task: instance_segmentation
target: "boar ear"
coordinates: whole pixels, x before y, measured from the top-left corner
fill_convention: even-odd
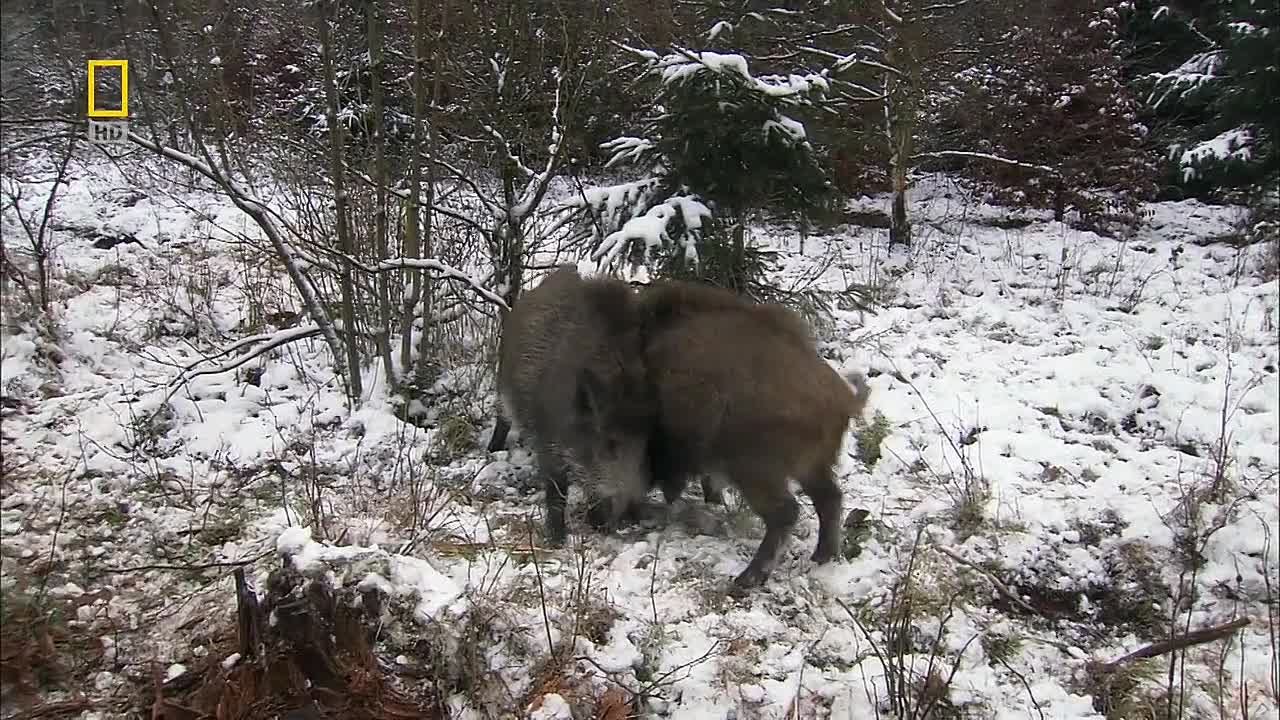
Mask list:
[[[600,407],[604,392],[603,384],[595,373],[588,368],[582,368],[578,375],[575,394],[575,407],[582,416],[597,420]]]

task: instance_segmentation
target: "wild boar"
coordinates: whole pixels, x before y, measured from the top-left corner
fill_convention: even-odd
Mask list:
[[[591,505],[587,518],[598,528],[612,527],[648,493],[650,479],[646,449],[654,411],[641,359],[640,328],[636,315],[636,296],[627,284],[615,279],[581,277],[573,266],[563,266],[548,274],[539,285],[522,295],[504,319],[499,351],[498,390],[503,411],[489,446],[501,448],[511,421],[530,439],[545,489],[546,535],[551,544],[562,544],[566,536],[565,509],[569,484],[580,481]]]
[[[842,494],[832,473],[850,419],[862,414],[871,394],[861,373],[843,379],[819,354],[806,322],[781,304],[755,303],[730,292],[703,285],[668,281],[655,283],[641,293],[641,319],[644,335],[643,361],[656,404],[656,413],[648,452],[652,471],[667,495],[678,495],[687,477],[701,473],[728,480],[766,524],[766,533],[749,565],[733,582],[740,591],[762,584],[772,572],[798,518],[799,506],[787,483],[793,478],[813,503],[819,519],[819,538],[811,559],[820,565],[836,557],[840,545]]]

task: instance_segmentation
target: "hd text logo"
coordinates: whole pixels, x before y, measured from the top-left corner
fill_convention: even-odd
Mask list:
[[[128,142],[129,123],[128,118],[129,83],[128,60],[89,60],[87,75],[88,97],[87,107],[88,123],[88,139],[95,144],[124,144]],[[110,81],[109,73],[119,72],[118,97],[114,91],[109,91],[106,97],[99,97],[99,71],[108,76],[101,79]],[[98,107],[101,102],[106,107]]]

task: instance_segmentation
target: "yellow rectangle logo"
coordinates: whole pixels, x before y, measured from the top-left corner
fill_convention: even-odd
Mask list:
[[[128,84],[129,80],[128,65],[128,60],[88,60],[88,106],[87,113],[89,118],[128,118]],[[96,82],[95,74],[97,70],[103,68],[119,68],[121,73],[120,96],[120,106],[118,110],[96,108]]]

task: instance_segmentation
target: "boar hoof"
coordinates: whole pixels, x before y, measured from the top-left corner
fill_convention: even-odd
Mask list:
[[[748,566],[749,567],[733,580],[730,590],[731,595],[737,597],[741,597],[751,590],[762,585],[768,576],[762,571],[754,567]]]
[[[831,548],[818,547],[811,556],[811,561],[816,564],[820,565],[828,563],[834,560],[837,554],[835,550]]]

